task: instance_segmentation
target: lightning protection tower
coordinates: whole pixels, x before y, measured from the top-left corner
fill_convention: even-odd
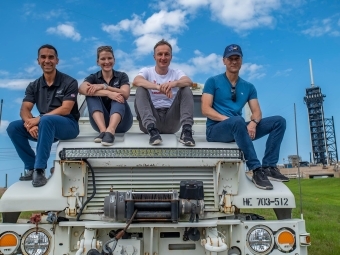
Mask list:
[[[311,141],[313,161],[317,164],[323,164],[323,165],[336,163],[338,160],[336,141],[334,130],[334,121],[333,117],[330,119],[325,119],[324,117],[323,102],[326,95],[322,94],[320,87],[314,86],[314,82],[312,68],[312,63],[310,58],[309,61],[311,81],[311,87],[306,88],[306,94],[304,100],[307,106],[308,114],[310,135]]]

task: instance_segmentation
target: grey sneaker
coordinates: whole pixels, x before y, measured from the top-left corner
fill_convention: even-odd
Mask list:
[[[105,132],[101,132],[94,140],[95,143],[101,143],[103,138],[105,134]]]
[[[147,128],[147,130],[150,136],[149,143],[151,145],[156,145],[162,143],[162,139],[161,137],[158,129],[154,127],[154,124],[149,124]]]
[[[279,169],[276,167],[262,167],[264,168],[264,172],[270,181],[271,180],[281,182],[288,182],[289,180],[289,178],[280,173]]]
[[[115,138],[113,134],[109,132],[105,132],[101,142],[102,145],[107,146],[112,146],[114,142]]]
[[[257,188],[268,190],[272,190],[273,189],[273,185],[271,183],[268,179],[262,167],[260,167],[253,170],[253,172],[252,182],[253,182]]]

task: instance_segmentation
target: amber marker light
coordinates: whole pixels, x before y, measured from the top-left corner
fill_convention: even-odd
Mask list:
[[[303,246],[310,246],[311,244],[311,238],[309,233],[304,233],[306,234],[300,234],[300,245]]]
[[[295,242],[295,238],[294,234],[290,231],[286,229],[281,229],[283,230],[279,230],[275,236],[276,243],[278,247],[278,249],[284,252],[288,252],[292,250],[294,246]]]
[[[17,248],[19,244],[19,240],[18,236],[14,233],[10,232],[6,232],[0,236],[0,254],[5,254],[5,255],[9,254],[13,254]]]

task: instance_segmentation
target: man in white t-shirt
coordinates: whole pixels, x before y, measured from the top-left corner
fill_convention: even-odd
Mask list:
[[[176,69],[169,68],[172,57],[172,46],[163,39],[154,46],[154,57],[156,64],[154,67],[146,68],[142,68],[134,79],[133,84],[138,87],[136,92],[135,109],[141,131],[150,135],[149,144],[154,145],[160,144],[162,141],[160,134],[169,134],[176,133],[182,125],[182,132],[179,141],[188,146],[194,146],[195,142],[192,136],[193,115],[194,103],[191,89],[192,83],[191,79],[185,75],[183,71]]]

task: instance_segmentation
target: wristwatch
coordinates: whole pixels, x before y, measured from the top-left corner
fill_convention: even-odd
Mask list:
[[[105,83],[103,83],[104,87],[104,89],[105,91],[108,87],[109,86]]]
[[[250,120],[254,122],[258,125],[260,121],[256,119],[255,119]]]

